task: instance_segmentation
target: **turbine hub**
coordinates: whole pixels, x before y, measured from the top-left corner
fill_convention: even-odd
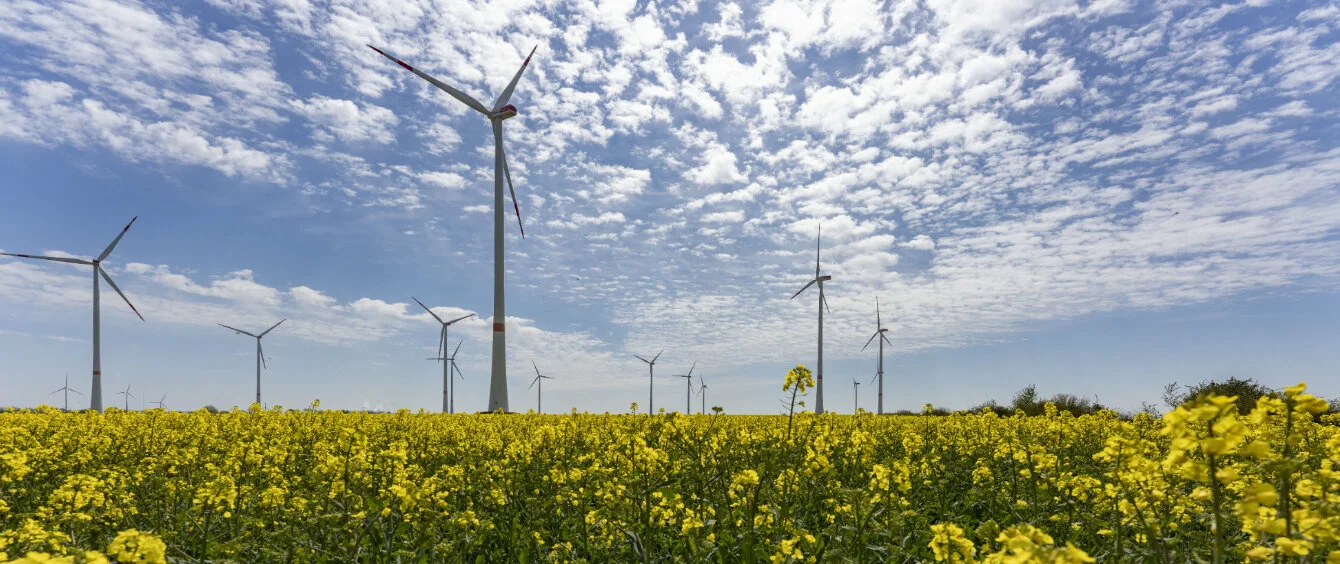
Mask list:
[[[518,112],[515,106],[508,104],[499,109],[493,116],[495,119],[504,120],[516,116]]]

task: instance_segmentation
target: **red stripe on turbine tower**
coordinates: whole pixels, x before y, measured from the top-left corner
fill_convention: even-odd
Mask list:
[[[505,330],[504,327],[504,323],[494,323],[493,326],[493,331],[496,332],[502,332]]]

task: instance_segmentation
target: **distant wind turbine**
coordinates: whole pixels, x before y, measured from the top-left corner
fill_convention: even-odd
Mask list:
[[[157,405],[159,409],[166,409],[164,401],[165,403],[166,393],[157,401],[151,401],[149,402]]]
[[[698,394],[701,398],[702,404],[702,408],[699,414],[705,414],[705,401],[706,397],[705,395],[708,387],[705,383],[700,376],[700,385]]]
[[[255,402],[260,405],[262,401],[261,390],[261,371],[263,366],[268,369],[264,359],[263,350],[261,343],[262,338],[281,324],[287,319],[280,319],[282,320],[258,335],[222,324],[220,326],[233,330],[237,333],[255,338],[256,342],[257,363],[256,368],[256,393]]]
[[[50,393],[49,395],[54,395],[55,393],[64,392],[64,411],[69,412],[68,403],[68,393],[73,392],[82,396],[82,393],[69,387],[68,382],[68,373],[66,373],[64,386]]]
[[[854,409],[853,414],[856,414],[859,410],[859,388],[860,382],[853,378],[852,384],[853,382],[854,396],[855,397],[854,404]]]
[[[117,286],[100,264],[106,259],[137,218],[136,215],[95,260],[89,261],[81,259],[20,254],[0,253],[0,255],[54,261],[93,266],[93,357],[92,378],[90,408],[99,411],[103,410],[100,356],[100,291],[99,276],[113,288],[143,322],[144,319]]]
[[[877,330],[870,338],[861,350],[864,351],[878,336],[879,340],[879,356],[875,378],[878,382],[877,414],[883,415],[883,391],[884,359],[884,344],[887,343],[892,347],[892,343],[887,338],[885,334],[889,329],[882,327],[882,322],[880,318],[878,298],[876,296],[877,306]]]
[[[537,413],[542,413],[542,400],[541,396],[542,392],[542,379],[556,379],[553,377],[541,374],[533,360],[532,363],[536,373],[536,377],[532,381],[530,387],[536,388],[537,392]]]
[[[449,321],[445,321],[415,297],[411,296],[419,305],[441,324],[437,357],[442,357],[448,344],[448,330],[451,325],[475,315],[472,313]],[[443,412],[448,413],[454,412],[454,402],[449,393],[451,387],[451,371],[454,364],[454,354],[450,359],[444,359],[443,386]]]
[[[648,413],[653,415],[657,412],[654,411],[654,365],[656,361],[663,352],[662,350],[650,361],[637,355],[634,356],[645,363],[647,363],[649,367],[649,405]]]
[[[431,357],[427,359],[447,363],[451,372],[454,372],[457,378],[463,379],[463,373],[459,370],[459,366],[455,360],[460,347],[463,343],[463,340],[458,342],[457,346],[450,356],[442,357]],[[444,386],[444,397],[447,397],[446,388],[449,387],[450,393],[449,395],[450,401],[444,408],[444,412],[449,413],[454,413],[454,379],[449,379],[449,386]]]
[[[691,403],[692,387],[691,380],[693,371],[696,366],[696,362],[694,362],[687,374],[675,375],[677,377],[681,377],[686,378],[686,409],[685,413],[686,415],[691,413]]]
[[[125,395],[125,411],[129,411],[128,404],[128,399],[135,397],[129,392],[130,388],[129,384],[126,389],[121,392],[117,392],[116,395]]]
[[[522,237],[524,233],[504,149],[503,136],[503,121],[517,115],[517,109],[508,101],[538,46],[532,50],[510,82],[504,89],[490,109],[472,97],[418,70],[373,46],[368,47],[444,91],[454,98],[490,119],[495,143],[494,254],[494,292],[492,364],[489,401],[488,408],[489,412],[508,410],[505,344],[504,267],[504,215],[503,183],[505,177],[512,199]]]
[[[828,307],[823,288],[823,283],[833,278],[828,275],[821,275],[820,270],[819,249],[821,241],[821,226],[820,224],[816,245],[816,266],[815,277],[790,298],[794,299],[811,286],[817,283],[819,296],[818,329],[818,353],[816,379],[816,404],[815,414],[824,414],[823,393],[823,326],[824,312]]]

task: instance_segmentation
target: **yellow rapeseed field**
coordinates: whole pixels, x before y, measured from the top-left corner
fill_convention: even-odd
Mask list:
[[[854,416],[508,415],[374,414],[250,409],[224,413],[11,411],[0,414],[0,562],[255,562],[298,561],[505,562],[819,562],[1094,562],[1282,561],[1340,563],[1340,435],[1324,404],[1298,386],[1242,415],[1228,398],[1203,398],[1156,419],[1145,415],[1124,421],[1108,411],[1076,418],[1052,408],[1040,418],[979,413],[944,416]],[[810,376],[799,369],[787,377],[787,389],[802,393]]]

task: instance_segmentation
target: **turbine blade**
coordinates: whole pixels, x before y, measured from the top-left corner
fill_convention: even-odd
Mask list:
[[[464,379],[464,375],[463,374],[459,369],[457,364],[456,363],[452,363],[452,369],[459,378]]]
[[[446,323],[430,309],[420,301],[416,298],[412,296],[412,300],[413,299],[435,319],[440,323]]]
[[[145,321],[143,317],[114,282],[108,274],[99,266],[95,265],[95,267],[99,273],[103,278],[127,304],[137,316],[143,321]]]
[[[59,388],[61,389],[56,389],[56,390],[48,394],[49,395],[53,395],[60,392],[65,391],[66,388]]]
[[[74,393],[81,396],[85,395],[78,391],[73,389],[69,389],[68,391]]]
[[[640,360],[646,363],[649,363],[650,365],[650,361],[648,361],[644,358],[641,357],[637,355],[632,355],[634,356]]]
[[[132,219],[97,258],[96,261],[102,261],[108,256],[109,256],[126,232],[136,220],[138,216],[132,217]]]
[[[463,343],[463,339],[459,341],[457,346],[453,351],[451,356],[454,361],[455,356],[457,352],[458,352],[460,347]]]
[[[876,295],[877,307],[877,329],[883,328],[882,327],[882,323],[880,315],[880,311],[878,298]]]
[[[450,325],[463,320],[470,317],[474,316],[476,314],[473,313],[445,322],[444,325]]]
[[[443,353],[446,346],[446,338],[447,328],[445,324],[444,324],[439,333],[439,345],[437,353],[437,357],[443,357]]]
[[[820,254],[821,232],[821,222],[818,228],[818,235],[816,241],[816,271],[815,275],[816,279],[820,276]]]
[[[881,333],[877,331],[867,342],[863,347],[861,350],[863,352],[876,337],[881,335]]]
[[[522,238],[524,239],[524,228],[519,211],[519,207],[517,203],[514,187],[510,178],[510,169],[507,164],[505,150],[503,150],[502,158],[504,171],[513,203],[515,212],[517,217],[518,223]]]
[[[528,389],[534,387],[535,383],[539,381],[541,379],[540,378],[537,374],[537,377],[533,379]]]
[[[880,333],[882,340],[887,343],[891,346],[894,344],[886,337],[884,333]]]
[[[229,326],[222,324],[216,324],[242,334],[256,338],[257,336],[249,332],[245,331]]]
[[[508,101],[538,46],[537,44],[528,55],[523,63],[511,81],[500,95],[493,108],[493,112],[498,112]]]
[[[282,318],[281,321],[276,324],[260,334],[258,337],[263,337],[281,324],[287,320]]]
[[[60,257],[54,257],[33,255],[6,253],[0,253],[0,255],[36,259],[62,262],[85,265],[91,265],[92,262],[79,259]]]
[[[532,364],[538,377],[540,374],[540,373],[537,366],[533,360],[532,359]]]
[[[793,299],[799,295],[811,286],[817,282],[817,278],[812,280],[793,295],[790,299]]]
[[[468,95],[438,80],[427,74],[417,70],[400,60],[391,56],[375,47],[368,45],[368,47],[432,84],[473,109],[487,116],[491,116],[491,112],[484,105]]]
[[[262,362],[262,365],[264,369],[268,370],[268,364],[265,359],[265,355],[263,353],[263,347],[258,338],[258,354]]]
[[[653,358],[651,362],[654,363],[664,351],[662,350],[654,357]]]
[[[825,295],[821,293],[821,301],[826,310],[830,313],[831,313],[831,308],[829,308],[827,300]]]
[[[696,360],[691,366],[691,368],[687,375],[687,377],[691,378],[694,368],[696,368]]]

